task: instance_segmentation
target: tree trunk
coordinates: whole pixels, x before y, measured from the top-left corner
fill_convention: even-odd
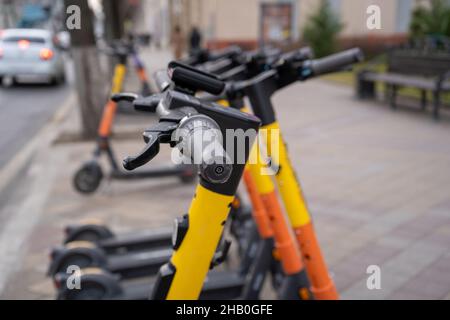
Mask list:
[[[97,129],[101,118],[103,107],[106,101],[106,92],[105,79],[100,69],[100,60],[96,44],[94,33],[93,15],[87,0],[65,0],[65,8],[71,5],[75,5],[79,7],[81,12],[81,28],[70,30],[72,44],[71,49],[75,70],[75,79],[81,118],[82,122],[82,137],[88,139],[94,139],[97,135]]]
[[[124,25],[126,8],[125,5],[126,3],[122,0],[103,0],[102,4],[104,15],[104,35],[106,43],[111,43],[116,40],[122,39],[124,35],[125,31]],[[114,57],[108,57],[108,68],[107,72],[109,77],[113,76],[115,61]]]
[[[106,83],[104,75],[99,69],[100,61],[97,49],[94,45],[87,47],[72,47],[72,55],[75,67],[76,86],[82,122],[82,136],[86,139],[92,139],[96,138],[99,124],[103,111],[104,106],[108,99],[107,94]]]
[[[120,39],[124,36],[125,30],[124,23],[125,19],[126,7],[126,3],[122,0],[113,0],[115,1],[107,0],[103,0],[102,4],[105,17],[104,25],[105,31],[105,38],[107,42],[115,40]]]

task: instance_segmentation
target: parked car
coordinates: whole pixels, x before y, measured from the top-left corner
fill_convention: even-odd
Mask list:
[[[44,80],[53,84],[61,84],[65,82],[65,71],[62,51],[58,48],[58,42],[51,31],[39,29],[6,29],[0,32],[0,84],[4,82],[7,78],[15,82],[26,80],[35,82]]]

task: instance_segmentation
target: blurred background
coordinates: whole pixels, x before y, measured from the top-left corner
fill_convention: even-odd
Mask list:
[[[405,86],[391,83],[378,75],[396,71],[408,78],[419,76],[426,80],[450,72],[450,1],[446,0],[155,0],[68,0],[62,1],[0,0],[0,217],[0,297],[4,299],[47,299],[55,297],[51,281],[45,277],[49,248],[61,242],[64,226],[88,218],[100,219],[116,230],[133,230],[137,228],[167,225],[187,209],[194,187],[180,184],[177,179],[124,182],[104,181],[96,195],[85,197],[72,189],[72,176],[80,162],[88,158],[95,140],[104,105],[108,100],[116,60],[103,49],[117,40],[135,37],[140,57],[149,75],[166,67],[170,60],[185,57],[198,48],[219,50],[235,44],[248,51],[269,46],[287,51],[310,45],[318,58],[356,45],[364,51],[367,60],[354,68],[285,89],[274,97],[279,119],[312,212],[326,259],[343,299],[450,299],[450,293],[450,208],[449,187],[450,183],[449,105],[450,101],[448,77],[439,78],[439,90],[429,90],[408,80]],[[118,160],[141,149],[141,131],[155,120],[134,113],[125,105],[120,107],[112,130]],[[382,289],[370,291],[366,286],[369,265],[381,266]],[[122,91],[139,92],[139,75],[129,69]],[[170,151],[166,150],[156,163],[169,163]],[[394,68],[404,61],[401,70]]]

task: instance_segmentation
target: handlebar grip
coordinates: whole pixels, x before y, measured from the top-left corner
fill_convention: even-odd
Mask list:
[[[358,48],[354,48],[348,50],[325,57],[320,59],[312,60],[310,67],[314,75],[319,75],[334,72],[344,67],[354,63],[362,61],[364,58],[362,51]]]
[[[284,53],[281,57],[281,59],[290,62],[294,63],[295,62],[299,62],[304,61],[308,59],[313,59],[314,55],[314,54],[313,50],[309,47],[302,47],[300,49],[286,53]]]
[[[162,98],[161,95],[156,94],[151,96],[145,97],[140,97],[135,100],[134,99],[133,105],[135,109],[135,110],[140,111],[154,113],[156,112],[158,104],[159,104]]]
[[[228,58],[234,55],[240,54],[242,53],[242,49],[238,46],[234,45],[235,46],[230,46],[222,50],[210,53],[209,56],[209,60],[211,61],[220,60],[218,59]]]
[[[169,75],[172,81],[178,86],[190,89],[196,91],[204,91],[216,95],[220,94],[225,88],[225,83],[217,78],[216,76],[210,74],[182,64],[175,62],[171,62],[169,65]]]
[[[154,78],[154,80],[159,91],[162,92],[166,90],[170,85],[171,84],[171,80],[169,76],[168,75],[166,70],[159,70],[155,72],[153,76]]]
[[[208,61],[209,53],[210,55],[209,50],[205,49],[197,49],[190,52],[190,56],[184,59],[180,60],[179,61],[184,64],[190,65],[191,66],[203,63]]]

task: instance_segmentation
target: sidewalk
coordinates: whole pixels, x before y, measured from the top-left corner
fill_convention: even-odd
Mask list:
[[[448,188],[450,184],[450,121],[445,119],[436,124],[426,115],[403,109],[393,113],[387,106],[375,103],[362,103],[352,98],[353,92],[350,88],[318,80],[292,86],[276,96],[274,100],[284,135],[289,145],[289,150],[310,207],[323,251],[343,299],[450,299],[450,277],[446,274],[450,268],[450,198]],[[28,212],[29,217],[37,220],[17,255],[19,259],[0,298],[6,299],[51,299],[55,296],[51,281],[45,277],[49,248],[61,243],[63,226],[85,219],[99,218],[118,232],[166,226],[176,217],[186,212],[193,192],[193,186],[180,184],[176,178],[123,182],[113,181],[104,183],[95,195],[87,197],[77,194],[71,187],[72,174],[84,160],[88,159],[93,147],[92,143],[54,144],[36,156],[31,168],[33,179],[26,196],[38,198],[37,206]],[[129,140],[114,141],[117,159],[137,152],[144,146],[139,131],[150,125],[151,119],[121,117],[116,130],[136,130],[136,136]],[[378,265],[381,269],[381,290],[368,290],[366,286],[368,265]],[[164,146],[159,156],[151,163],[156,166],[169,163],[170,149]],[[60,127],[61,132],[73,129],[77,117],[74,109]],[[147,65],[153,71],[162,65],[164,54],[157,55],[151,51],[152,62]]]

